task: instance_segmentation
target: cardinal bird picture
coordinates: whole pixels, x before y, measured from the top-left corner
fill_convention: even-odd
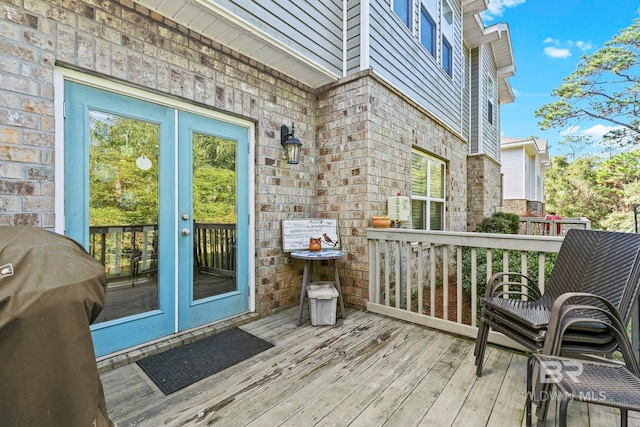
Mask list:
[[[333,240],[328,234],[324,233],[323,234],[323,243],[324,243],[332,247],[336,247],[338,244],[338,242]]]

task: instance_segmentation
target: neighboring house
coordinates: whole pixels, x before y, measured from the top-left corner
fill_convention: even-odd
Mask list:
[[[347,305],[366,308],[369,278],[366,232],[371,215],[386,208],[387,196],[412,196],[412,222],[404,227],[465,231],[500,207],[500,105],[514,100],[508,81],[515,71],[508,25],[484,26],[478,14],[487,8],[486,0],[351,0],[340,2],[265,0],[113,0],[93,1],[38,0],[0,5],[2,47],[0,51],[0,225],[25,224],[53,229],[77,239],[105,264],[111,279],[107,302],[128,288],[141,292],[149,285],[151,294],[121,298],[130,306],[93,326],[98,356],[247,312],[267,314],[299,304],[302,266],[282,251],[282,219],[325,217],[338,218],[342,247],[349,255],[338,263]],[[281,125],[292,126],[302,144],[300,164],[288,164],[281,143]],[[207,264],[210,249],[228,261],[224,266]],[[210,244],[217,232],[228,236],[218,249]],[[216,282],[202,290],[197,285],[204,278]]]
[[[544,173],[550,168],[550,164],[547,140],[531,138],[527,139],[520,139],[503,137],[501,141],[502,165],[501,172],[503,176],[503,211],[522,215],[526,213],[535,214],[544,214],[545,208]]]

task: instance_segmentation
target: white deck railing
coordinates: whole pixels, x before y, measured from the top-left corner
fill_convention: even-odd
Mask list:
[[[484,295],[483,290],[486,279],[494,273],[502,271],[515,271],[523,273],[537,281],[542,291],[553,262],[564,237],[456,232],[446,232],[387,228],[383,229],[368,228],[367,235],[369,248],[369,299],[367,307],[369,311],[385,315],[472,338],[477,338],[478,300]],[[635,355],[640,358],[640,317],[637,304],[633,311],[631,335]],[[489,342],[521,350],[523,347],[501,334],[490,331]]]
[[[369,299],[367,310],[473,338],[477,336],[478,298],[484,296],[478,290],[479,282],[484,289],[484,283],[494,272],[514,270],[512,265],[519,264],[519,271],[533,278],[544,290],[545,276],[545,265],[549,259],[549,254],[557,254],[564,238],[557,237],[455,232],[435,232],[389,228],[385,229],[370,229],[366,230],[369,247]],[[501,334],[491,332],[489,338],[490,342],[518,349],[523,348]]]

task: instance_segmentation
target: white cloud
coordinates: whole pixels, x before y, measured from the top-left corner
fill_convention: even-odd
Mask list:
[[[558,48],[553,46],[549,46],[544,48],[544,53],[548,56],[554,58],[566,58],[571,56],[571,53],[569,49],[565,48]]]
[[[491,21],[495,18],[503,15],[505,9],[515,7],[521,4],[524,4],[526,0],[491,0],[488,4],[488,9],[481,14],[483,20],[487,21]]]
[[[554,58],[566,58],[572,56],[571,50],[576,48],[583,52],[591,49],[593,46],[590,42],[580,41],[576,41],[568,40],[562,43],[560,40],[548,37],[543,40],[543,44],[548,44],[553,46],[544,47],[544,53],[548,56]]]
[[[593,46],[590,42],[578,41],[577,40],[576,45],[581,51],[585,51],[590,50]]]
[[[591,127],[584,130],[581,130],[580,126],[572,126],[560,132],[560,136],[569,136],[573,135],[578,136],[587,136],[591,138],[594,142],[600,142],[603,136],[613,130],[620,129],[620,127],[616,126],[608,126],[600,124],[596,124]]]

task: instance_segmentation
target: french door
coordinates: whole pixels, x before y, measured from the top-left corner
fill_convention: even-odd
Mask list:
[[[103,263],[108,280],[107,299],[103,311],[92,328],[96,354],[100,356],[243,312],[248,310],[249,232],[248,128],[190,112],[73,82],[65,81],[65,233],[83,244],[90,254]]]

